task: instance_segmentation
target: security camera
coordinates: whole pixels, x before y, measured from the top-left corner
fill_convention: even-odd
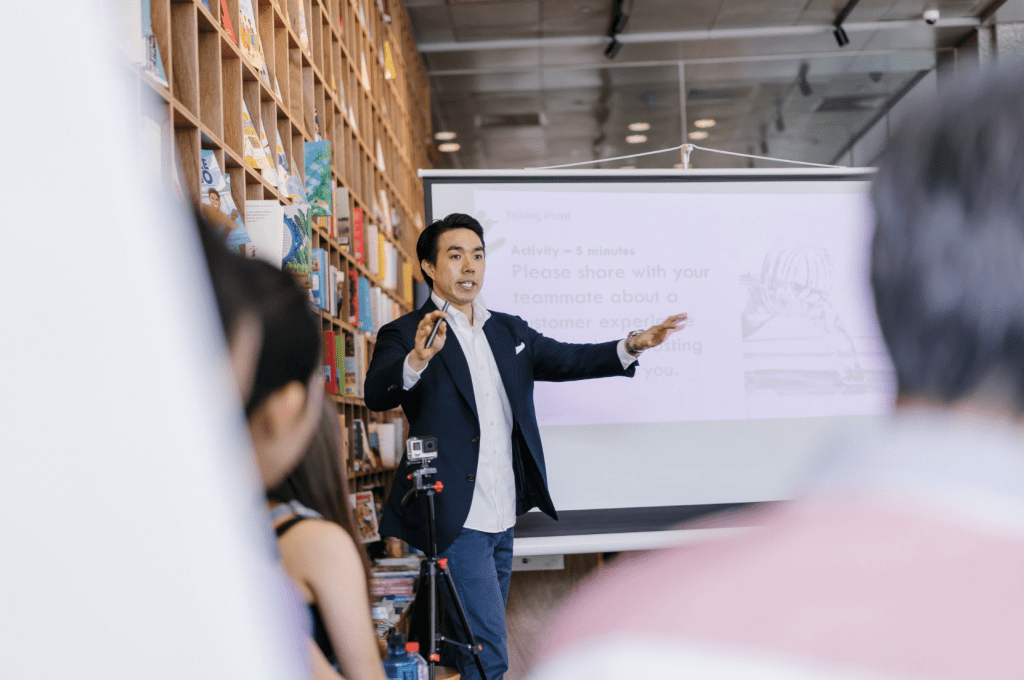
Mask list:
[[[940,11],[937,9],[928,9],[923,12],[923,18],[926,23],[930,25],[934,25],[939,21],[940,17]]]

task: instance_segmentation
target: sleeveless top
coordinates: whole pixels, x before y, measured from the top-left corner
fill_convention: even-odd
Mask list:
[[[291,518],[274,528],[278,539],[298,523],[307,519],[323,519],[322,515],[293,500],[288,503],[277,506],[271,512],[271,521],[275,522],[282,517],[292,515]],[[319,608],[316,603],[307,603],[313,625],[312,634],[314,640],[331,665],[337,667],[338,662]]]

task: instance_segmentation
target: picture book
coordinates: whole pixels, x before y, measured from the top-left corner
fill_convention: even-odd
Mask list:
[[[293,30],[295,30],[299,37],[300,46],[302,50],[308,57],[312,57],[310,44],[304,11],[304,1],[298,2],[298,26],[293,25]]]
[[[290,157],[290,171],[287,178],[285,194],[292,200],[294,204],[304,205],[308,205],[306,194],[300,173],[293,157]]]
[[[349,193],[347,187],[336,187],[334,193],[335,231],[335,235],[343,251],[348,251],[351,235],[351,217],[350,210]]]
[[[312,286],[311,290],[313,302],[316,307],[323,309],[328,309],[327,294],[327,281],[328,277],[327,256],[326,250],[319,248],[312,249],[311,271],[310,282]]]
[[[358,301],[358,328],[363,331],[369,333],[374,333],[374,328],[373,319],[371,311],[371,289],[369,280],[361,275],[358,279],[357,297]]]
[[[284,225],[283,260],[283,268],[296,276],[309,275],[312,270],[312,256],[311,252],[312,232],[311,222],[308,212],[308,206],[302,205],[283,206]]]
[[[384,55],[385,79],[396,79],[396,72],[391,47],[389,41],[384,41]]]
[[[279,131],[275,129],[276,140],[274,157],[276,174],[278,181],[276,185],[281,192],[287,194],[287,186],[289,178],[289,165],[288,158],[284,150],[283,145]]]
[[[362,543],[369,543],[381,540],[373,497],[372,491],[364,491],[348,495],[352,509],[359,537]]]
[[[365,263],[365,241],[364,216],[362,208],[355,208],[352,210],[353,220],[353,245],[353,251],[357,262],[361,264]]]
[[[153,28],[151,10],[151,0],[141,0],[143,43],[145,51],[145,61],[143,65],[143,71],[151,78],[164,87],[169,86],[160,51]]]
[[[255,248],[255,256],[281,269],[283,264],[285,236],[284,207],[276,200],[251,200],[246,202],[247,230]]]
[[[237,44],[237,38],[234,31],[227,2],[226,0],[220,0],[220,13],[222,25],[231,41]]]
[[[271,167],[268,159],[266,158],[260,138],[249,112],[244,99],[242,102],[242,111],[243,135],[244,147],[243,151],[246,162],[254,169],[265,169]]]
[[[242,248],[251,241],[231,193],[228,178],[222,172],[216,159],[215,152],[211,150],[203,150],[201,157],[201,210],[205,218],[224,240],[228,247],[234,249]]]
[[[264,156],[269,167],[262,168],[262,174],[265,180],[274,186],[278,186],[278,179],[276,171],[275,156],[274,152],[271,147],[261,119],[259,128],[260,140]]]
[[[264,53],[258,30],[255,13],[252,0],[238,0],[239,12],[239,31],[240,39],[239,43],[243,54],[250,62],[257,71],[262,71],[265,67]]]
[[[328,140],[317,142],[304,142],[306,184],[305,189],[306,199],[310,206],[310,216],[332,216],[332,208],[331,144]]]

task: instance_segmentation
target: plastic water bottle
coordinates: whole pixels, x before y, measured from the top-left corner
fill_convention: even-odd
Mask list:
[[[406,645],[407,654],[416,661],[418,670],[418,680],[429,680],[429,669],[427,661],[423,656],[419,654],[419,642],[408,642]]]
[[[383,663],[386,675],[391,680],[418,680],[418,661],[409,655],[406,650],[405,636],[394,630],[388,637],[388,655]]]

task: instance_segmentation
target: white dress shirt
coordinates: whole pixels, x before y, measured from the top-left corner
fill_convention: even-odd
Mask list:
[[[512,442],[513,418],[510,403],[483,327],[490,315],[479,296],[473,301],[473,325],[464,314],[450,306],[447,312],[448,329],[454,332],[468,363],[480,427],[479,455],[472,502],[464,527],[488,533],[500,533],[514,526],[516,519],[516,502],[515,481],[512,463]],[[407,357],[403,372],[403,385],[405,390],[411,390],[419,380],[422,370],[418,372],[411,368]],[[617,345],[618,355],[625,369],[637,359],[627,353],[624,339]],[[443,307],[444,301],[432,292],[431,297],[438,309]]]

